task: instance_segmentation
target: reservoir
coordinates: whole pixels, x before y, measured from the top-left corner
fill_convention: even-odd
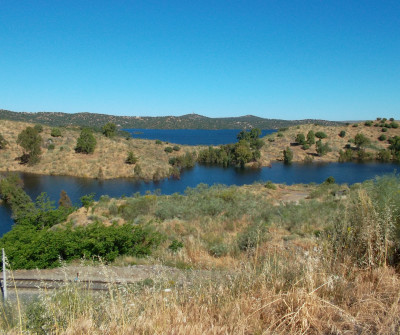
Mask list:
[[[278,162],[269,167],[258,169],[248,169],[212,167],[197,165],[192,169],[184,171],[181,175],[181,179],[166,179],[159,182],[139,182],[132,179],[122,179],[103,180],[80,178],[65,176],[44,176],[20,173],[23,182],[25,191],[34,199],[42,192],[46,192],[57,205],[61,190],[65,190],[74,204],[80,206],[79,198],[84,195],[94,193],[97,200],[102,195],[113,197],[129,196],[138,192],[142,194],[148,191],[164,194],[183,193],[187,187],[193,188],[202,183],[210,185],[216,184],[235,185],[239,186],[256,182],[263,182],[270,181],[277,183],[295,184],[300,183],[320,183],[330,176],[334,177],[337,183],[343,183],[352,184],[374,178],[373,177],[396,172],[400,165],[392,163],[351,163],[299,164],[285,165]],[[10,210],[4,206],[0,206],[0,236],[9,231],[13,223]]]

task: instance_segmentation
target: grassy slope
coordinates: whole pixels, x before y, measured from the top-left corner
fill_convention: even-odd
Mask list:
[[[389,128],[387,132],[382,132],[382,127],[366,126],[362,123],[358,123],[358,127],[355,127],[351,124],[347,126],[317,126],[309,124],[291,127],[287,130],[282,132],[283,137],[278,137],[276,133],[269,135],[264,138],[265,145],[261,151],[264,162],[276,160],[283,160],[283,155],[282,151],[289,146],[293,151],[294,156],[293,159],[294,162],[303,162],[306,156],[311,156],[315,162],[329,162],[338,161],[339,155],[339,150],[344,150],[345,145],[348,144],[348,140],[353,139],[358,133],[362,133],[371,140],[371,144],[365,151],[375,153],[380,149],[386,149],[390,144],[386,141],[379,141],[378,139],[383,133],[387,138],[395,136],[400,136],[400,129]],[[303,150],[301,146],[295,145],[295,139],[298,133],[302,133],[306,136],[311,129],[315,132],[321,131],[326,133],[328,137],[322,140],[323,143],[328,142],[333,151],[322,157],[316,155],[315,145],[311,145],[308,150]],[[343,129],[346,133],[345,137],[341,138],[339,134]],[[275,142],[269,142],[267,138],[273,138]],[[351,147],[355,147],[353,143]]]
[[[168,162],[169,157],[183,154],[187,151],[197,150],[197,147],[181,147],[181,151],[168,154],[163,151],[167,144],[156,145],[155,141],[149,140],[115,138],[110,139],[96,133],[97,146],[93,154],[88,155],[75,153],[74,149],[80,133],[77,128],[62,128],[63,137],[55,138],[50,136],[51,128],[46,126],[41,134],[43,140],[41,160],[39,164],[33,166],[21,165],[16,157],[22,156],[22,148],[16,144],[17,135],[30,124],[20,122],[0,120],[0,132],[9,143],[5,150],[0,150],[0,171],[18,171],[50,175],[68,175],[82,177],[96,178],[100,177],[105,179],[123,177],[134,177],[144,179],[151,179],[158,169],[160,177],[168,177],[170,166]],[[130,165],[125,163],[128,151],[132,151],[139,159],[136,165],[140,165],[143,173],[139,176],[135,175],[134,170],[135,165]],[[49,150],[45,147],[49,138],[55,145],[55,150]]]
[[[79,290],[67,283],[58,293],[41,293],[40,303],[26,307],[23,313],[38,314],[38,318],[26,318],[21,328],[48,327],[57,333],[124,334],[139,333],[188,334],[397,334],[400,329],[400,279],[394,269],[384,264],[360,262],[364,256],[379,257],[380,251],[385,252],[385,245],[375,239],[381,227],[398,223],[399,179],[391,177],[376,184],[352,185],[346,199],[335,199],[331,192],[348,187],[341,185],[276,185],[275,191],[260,184],[240,187],[199,189],[185,197],[169,196],[120,199],[104,199],[94,205],[94,210],[81,212],[91,221],[102,216],[123,222],[139,218],[145,222],[152,219],[155,227],[168,236],[168,241],[151,258],[140,260],[124,257],[119,260],[121,265],[134,264],[139,261],[149,264],[160,263],[184,268],[211,269],[211,275],[203,275],[201,271],[185,271],[186,281],[178,284],[168,276],[151,276],[152,280],[143,281],[136,286],[110,287],[109,295],[102,296]],[[247,228],[262,222],[268,231],[252,236],[258,243],[248,250],[238,250],[238,241]],[[288,195],[308,194],[308,198],[298,203],[281,203]],[[168,251],[168,245],[173,238],[183,242],[183,248],[175,253]],[[148,210],[140,214],[135,211],[126,211],[128,207],[136,208],[138,200],[148,204]],[[395,242],[393,233],[389,232],[387,247],[392,248]],[[0,326],[7,330],[7,325],[0,320]],[[342,237],[344,245],[335,245]]]

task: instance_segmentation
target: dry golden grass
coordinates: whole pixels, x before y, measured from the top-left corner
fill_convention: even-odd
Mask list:
[[[387,138],[395,136],[400,136],[400,128],[388,128],[387,132],[382,133],[381,127],[365,126],[364,122],[360,122],[356,128],[351,124],[347,126],[321,126],[310,124],[291,127],[287,130],[282,132],[283,137],[278,137],[276,133],[269,135],[264,138],[265,145],[261,150],[263,165],[268,165],[268,161],[283,160],[283,151],[286,147],[290,147],[293,151],[293,162],[303,162],[306,157],[311,157],[316,162],[329,162],[338,161],[339,157],[339,151],[344,149],[345,145],[359,133],[363,134],[370,139],[371,143],[376,149],[369,148],[365,151],[375,153],[377,149],[386,149],[390,144],[386,141],[379,141],[378,139],[383,133]],[[318,156],[315,149],[315,145],[311,145],[309,150],[303,150],[300,145],[290,145],[295,143],[295,139],[298,133],[302,133],[306,136],[311,129],[315,132],[321,131],[327,133],[327,138],[322,140],[323,143],[328,143],[333,150],[324,156]],[[347,134],[342,138],[338,135],[343,129]],[[269,142],[267,138],[273,138],[275,142]]]
[[[0,120],[0,132],[10,144],[5,149],[0,151],[0,171],[17,171],[49,175],[67,175],[80,177],[108,179],[126,177],[132,177],[140,179],[151,180],[156,173],[161,179],[170,176],[170,166],[168,162],[170,157],[179,155],[198,150],[200,147],[192,147],[182,146],[180,151],[168,154],[163,150],[169,145],[164,144],[158,145],[152,140],[114,138],[110,139],[95,133],[97,144],[94,153],[89,155],[76,153],[74,149],[80,133],[78,129],[70,128],[62,129],[63,137],[55,138],[50,135],[51,127],[43,126],[43,132],[39,135],[43,138],[41,159],[39,163],[33,166],[21,165],[18,159],[22,154],[22,148],[16,144],[18,134],[24,129],[32,124],[12,121]],[[135,164],[140,166],[142,171],[140,175],[135,174],[134,169],[135,165],[131,165],[124,163],[130,150],[140,160]],[[54,150],[48,150],[47,146],[49,138],[55,145]]]

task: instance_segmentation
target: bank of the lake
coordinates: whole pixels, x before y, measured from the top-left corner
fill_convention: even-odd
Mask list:
[[[379,176],[392,173],[399,169],[399,165],[392,163],[368,163],[364,164],[356,163],[320,163],[306,164],[296,163],[288,166],[278,162],[273,164],[269,167],[258,169],[223,168],[197,165],[192,169],[183,172],[180,180],[170,178],[155,182],[144,182],[135,180],[131,178],[122,178],[107,180],[61,176],[44,176],[24,173],[20,174],[23,181],[25,190],[34,200],[41,192],[46,192],[53,201],[58,202],[61,190],[66,191],[74,204],[80,205],[79,197],[93,192],[98,200],[103,194],[112,197],[130,196],[135,193],[158,192],[165,194],[182,193],[189,187],[193,188],[202,183],[210,185],[219,184],[240,186],[253,183],[270,181],[277,183],[289,185],[303,183],[320,183],[330,176],[334,177],[337,183],[343,183],[352,184],[364,181]],[[0,205],[0,218],[2,222],[0,228],[0,233],[4,233],[9,230],[12,224],[11,213],[6,207]]]

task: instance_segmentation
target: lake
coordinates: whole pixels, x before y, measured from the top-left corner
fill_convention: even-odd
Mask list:
[[[217,145],[233,143],[237,142],[237,135],[242,130],[238,129],[204,130],[206,129],[122,129],[125,131],[130,133],[133,138],[149,139],[154,140],[159,140],[176,144],[187,145]],[[263,129],[261,135],[262,137],[277,131],[273,129]]]
[[[255,182],[264,182],[269,180],[275,183],[297,184],[314,182],[321,183],[329,176],[333,176],[338,183],[346,183],[351,184],[371,179],[378,175],[391,174],[399,168],[399,164],[384,163],[353,163],[300,164],[285,165],[278,162],[271,165],[273,166],[259,169],[247,169],[212,167],[197,165],[192,169],[183,172],[180,180],[166,179],[159,182],[139,182],[129,179],[98,180],[63,176],[44,176],[29,174],[20,174],[24,182],[26,192],[34,199],[42,192],[47,192],[52,200],[58,201],[61,190],[65,190],[74,204],[79,204],[79,198],[83,195],[95,193],[97,199],[102,195],[107,195],[111,197],[130,196],[137,192],[143,194],[147,191],[153,192],[158,190],[163,194],[171,194],[177,192],[184,192],[187,187],[196,187],[199,183],[214,184],[237,185],[251,184]],[[4,206],[0,206],[0,236],[10,230],[13,223],[9,209]]]

